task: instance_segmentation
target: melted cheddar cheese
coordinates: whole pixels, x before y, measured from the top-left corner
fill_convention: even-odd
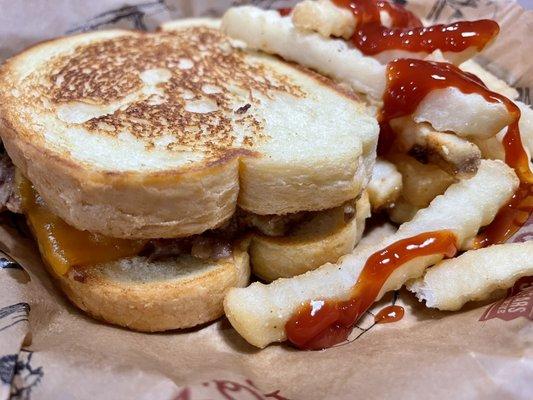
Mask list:
[[[138,254],[146,244],[146,240],[133,240],[112,238],[102,235],[76,229],[48,210],[39,194],[35,191],[31,182],[17,174],[18,188],[22,201],[23,209],[30,227],[37,241],[42,258],[53,270],[57,275],[65,275],[72,266],[85,266],[103,263]]]

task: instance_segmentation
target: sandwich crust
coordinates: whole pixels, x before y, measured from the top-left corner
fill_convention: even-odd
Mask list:
[[[125,31],[94,32],[42,43],[11,59],[0,69],[0,100],[1,136],[14,163],[34,185],[52,211],[76,228],[115,237],[134,238],[158,238],[188,236],[219,226],[232,216],[237,204],[248,211],[259,214],[282,214],[331,208],[357,196],[368,179],[362,168],[373,157],[378,130],[375,120],[366,114],[362,103],[336,89],[332,82],[273,58],[244,51],[234,47],[228,38],[215,28],[190,21],[174,31],[151,34]]]
[[[243,287],[247,285],[250,276],[249,261],[245,243],[241,243],[233,252],[233,257],[216,261],[202,261],[189,256],[183,256],[167,260],[151,261],[143,257],[135,257],[105,264],[73,269],[65,276],[59,276],[49,269],[71,302],[95,318],[134,330],[146,332],[153,332],[193,327],[217,319],[223,315],[222,301],[228,290],[233,287]]]

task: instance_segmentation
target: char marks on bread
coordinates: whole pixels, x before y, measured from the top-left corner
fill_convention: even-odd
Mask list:
[[[270,56],[242,50],[210,24],[187,21],[169,31],[150,34],[125,31],[110,31],[87,33],[40,44],[8,61],[0,71],[0,89],[3,141],[14,163],[33,183],[52,211],[74,227],[114,237],[137,238],[184,237],[223,225],[233,214],[237,205],[249,212],[268,215],[320,210],[335,207],[358,196],[370,175],[378,131],[376,120],[368,115],[362,102],[326,79]]]

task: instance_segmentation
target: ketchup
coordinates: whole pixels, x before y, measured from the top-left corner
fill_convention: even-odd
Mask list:
[[[479,78],[472,74],[463,71],[452,64],[413,59],[397,59],[387,64],[387,86],[383,98],[383,106],[380,112],[380,122],[387,122],[395,118],[412,114],[416,109],[421,101],[433,90],[450,87],[455,87],[465,94],[474,93],[481,94],[488,102],[502,102],[506,104],[509,100],[502,96],[488,90]]]
[[[508,102],[517,107],[504,97],[490,91],[485,87],[481,80],[474,75],[463,71],[451,64],[413,59],[399,59],[391,62],[387,65],[387,84],[383,99],[383,105],[379,115],[380,125],[380,133],[378,147],[378,155],[385,156],[390,149],[395,139],[395,134],[388,124],[390,120],[414,113],[421,101],[433,90],[449,87],[456,87],[464,94],[476,93],[480,94],[489,102]]]
[[[508,204],[500,209],[494,220],[478,234],[474,242],[474,248],[478,249],[492,244],[503,243],[513,235],[527,222],[533,211],[533,189],[532,180],[527,181],[522,181]],[[507,157],[510,153],[506,151],[506,162]]]
[[[493,221],[486,227],[482,231],[476,238],[474,245],[475,248],[479,248],[494,244],[505,242],[509,238],[515,233],[527,222],[533,211],[533,172],[530,168],[528,155],[523,146],[519,129],[520,110],[513,102],[502,96],[503,100],[509,112],[513,117],[513,121],[508,127],[502,142],[505,150],[505,162],[514,169],[520,180],[520,185],[508,204],[503,207],[498,213]]]
[[[292,8],[288,8],[288,7],[286,8],[280,8],[276,9],[280,15],[281,16],[286,16],[292,13]]]
[[[532,211],[532,194],[533,174],[529,168],[528,157],[523,147],[518,126],[520,111],[518,107],[508,99],[487,89],[476,76],[462,71],[453,65],[412,59],[400,59],[389,63],[387,73],[387,87],[383,100],[383,106],[379,116],[382,129],[380,136],[388,132],[387,142],[392,143],[393,135],[388,123],[391,119],[412,114],[423,99],[432,90],[448,87],[455,87],[465,94],[474,93],[481,95],[487,102],[499,102],[505,105],[514,120],[509,126],[503,140],[507,164],[514,168],[521,182],[519,188],[508,205],[502,208],[493,222],[477,238],[476,245],[480,247],[504,241],[525,223]],[[343,301],[314,301],[302,307],[287,323],[285,327],[287,338],[297,347],[304,349],[323,349],[346,340],[356,322],[373,303],[392,272],[414,258],[434,254],[444,254],[449,257],[453,256],[457,251],[454,234],[446,230],[422,234],[408,239],[401,240],[374,254],[368,259],[360,275],[349,300]]]
[[[451,231],[437,231],[424,233],[398,241],[371,255],[366,262],[349,299],[345,301],[320,300],[311,302],[301,307],[293,317],[286,323],[285,328],[288,340],[298,348],[312,350],[323,349],[345,341],[352,330],[353,326],[375,301],[384,284],[393,272],[406,263],[418,257],[441,254],[451,258],[457,252],[456,237]]]
[[[521,141],[518,122],[520,117],[520,109],[507,98],[491,91],[474,75],[463,71],[451,64],[411,59],[399,59],[389,63],[387,69],[387,85],[379,118],[381,127],[377,154],[386,154],[394,142],[395,135],[389,124],[391,119],[412,114],[424,98],[432,91],[439,88],[454,87],[466,94],[477,93],[489,102],[503,104],[513,118],[503,139],[506,163],[514,169],[520,179],[520,186],[509,203],[502,208],[492,223],[476,238],[475,247],[481,247],[505,241],[527,221],[533,210],[533,173],[529,167],[529,159]],[[330,347],[347,339],[355,323],[368,309],[376,299],[390,275],[401,266],[417,257],[439,254],[451,257],[457,253],[456,237],[451,231],[437,231],[422,234],[396,242],[373,254],[368,258],[348,300],[343,301],[325,300],[315,300],[301,307],[286,323],[285,329],[288,340],[298,348],[312,350]],[[333,0],[336,5],[351,9],[357,20],[356,30],[351,40],[364,54],[373,54],[392,49],[402,49],[414,52],[431,52],[436,49],[457,52],[473,47],[480,50],[497,35],[499,28],[496,22],[487,20],[440,25],[424,28],[418,18],[401,7],[386,1],[366,0]],[[402,318],[403,309],[386,309],[376,315],[376,323],[392,321]],[[391,19],[391,28],[381,25],[379,10],[387,10]]]
[[[357,22],[356,29],[351,39],[352,43],[366,55],[374,55],[387,50],[399,49],[414,52],[430,53],[438,49],[442,51],[460,52],[472,47],[480,51],[499,33],[499,25],[493,20],[463,21],[445,25],[441,24],[423,28],[422,22],[412,13],[401,6],[387,1],[367,0],[332,0],[337,6],[350,9],[353,13]],[[391,21],[391,27],[384,26],[381,22],[380,13],[381,9],[389,14]]]
[[[374,320],[377,324],[397,322],[403,318],[405,311],[403,307],[396,305],[390,305],[382,309],[375,315]]]
[[[380,112],[380,125],[381,129],[378,148],[380,154],[386,154],[394,141],[394,133],[388,123],[391,119],[412,114],[421,102],[432,90],[449,87],[454,87],[466,94],[476,93],[482,96],[486,101],[494,103],[498,102],[504,104],[513,119],[512,123],[508,126],[503,142],[506,163],[515,170],[521,182],[518,189],[509,203],[502,208],[492,223],[476,238],[475,247],[478,248],[506,241],[511,236],[526,222],[533,211],[533,173],[529,167],[529,158],[522,144],[519,128],[520,110],[513,102],[501,95],[491,91],[474,75],[463,71],[452,64],[411,59],[399,59],[389,63],[387,69],[387,88],[383,98],[383,106]]]

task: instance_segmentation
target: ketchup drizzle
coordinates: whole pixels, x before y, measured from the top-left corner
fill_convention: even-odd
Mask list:
[[[516,172],[521,181],[519,188],[508,205],[502,208],[494,220],[476,239],[476,246],[480,247],[504,241],[520,228],[532,212],[532,196],[533,174],[529,167],[529,160],[522,144],[518,125],[520,109],[508,99],[487,89],[476,76],[462,71],[454,65],[413,59],[400,59],[389,63],[387,73],[387,89],[383,98],[383,106],[380,112],[381,136],[385,128],[392,136],[392,130],[387,125],[391,119],[412,114],[422,100],[430,91],[440,88],[455,87],[465,94],[476,93],[484,97],[489,102],[500,102],[506,106],[513,119],[507,130],[503,143],[506,153],[506,161]],[[285,327],[287,338],[297,347],[310,350],[326,348],[346,340],[354,324],[374,302],[382,287],[392,272],[415,257],[433,254],[444,254],[449,257],[454,255],[457,250],[454,236],[449,230],[422,234],[412,238],[401,240],[374,254],[368,259],[360,275],[349,300],[340,302],[332,301],[313,302],[302,307],[287,323]],[[391,144],[394,138],[388,137],[387,141]]]
[[[380,133],[378,141],[378,155],[385,156],[393,145],[396,135],[389,125],[390,120],[414,113],[419,104],[432,90],[450,87],[455,87],[465,94],[482,92],[484,97],[487,101],[496,102],[506,99],[488,90],[477,76],[461,70],[452,64],[412,59],[399,59],[391,62],[387,65],[387,86],[383,98],[383,106],[379,114],[380,126]]]
[[[412,114],[424,98],[433,90],[450,87],[456,87],[464,94],[476,93],[481,94],[488,102],[509,102],[506,98],[490,91],[484,86],[481,80],[474,75],[463,71],[452,64],[414,59],[398,59],[389,63],[387,67],[387,86],[383,98],[383,106],[380,112],[380,119],[383,123],[395,118]]]
[[[400,49],[412,52],[419,52],[430,53],[438,49],[442,51],[460,52],[472,47],[480,51],[499,33],[499,25],[491,20],[465,21],[457,22],[445,25],[441,24],[428,27],[424,27],[419,19],[412,13],[401,6],[387,1],[367,0],[332,0],[336,5],[351,10],[357,22],[356,29],[351,39],[352,43],[366,55],[374,55],[387,50]],[[380,10],[386,11],[389,15],[391,20],[391,27],[386,27],[381,23]]]
[[[286,7],[284,8],[280,8],[276,9],[280,15],[281,16],[287,16],[292,13],[292,8]]]
[[[286,323],[285,328],[288,340],[297,347],[301,349],[314,350],[327,348],[346,340],[351,331],[353,326],[375,301],[383,285],[393,272],[406,263],[418,257],[439,254],[443,254],[448,257],[454,256],[457,251],[456,238],[452,231],[438,231],[423,233],[406,239],[400,240],[373,254],[369,257],[355,285],[350,299],[345,301],[313,301],[305,305]]]
[[[514,169],[520,179],[520,186],[509,203],[500,210],[493,222],[482,231],[475,240],[475,247],[482,247],[507,240],[527,221],[533,210],[533,174],[529,166],[529,158],[522,144],[519,129],[520,109],[509,99],[487,89],[480,79],[474,75],[462,71],[454,65],[413,59],[399,59],[387,64],[387,87],[379,117],[381,127],[377,154],[386,154],[394,142],[395,135],[389,124],[391,119],[412,114],[430,91],[441,88],[454,87],[466,94],[475,93],[481,95],[488,102],[499,102],[505,105],[513,120],[509,126],[503,140],[506,163]],[[302,306],[284,326],[288,340],[298,348],[312,350],[327,348],[346,340],[356,322],[374,302],[386,281],[395,270],[416,257],[439,254],[451,257],[457,252],[456,239],[450,230],[425,233],[396,242],[370,256],[366,262],[348,301],[318,300]],[[339,6],[349,8],[355,15],[357,22],[356,31],[351,40],[364,54],[373,54],[392,49],[429,52],[436,50],[459,52],[473,46],[480,50],[497,35],[499,28],[496,22],[487,20],[440,25],[424,28],[418,18],[401,7],[386,1],[366,0],[332,0]],[[392,313],[386,308],[376,315],[376,323],[399,319],[403,316],[403,310]],[[380,9],[389,12],[392,27],[388,28],[382,25],[379,14]]]
[[[512,236],[527,222],[533,211],[533,173],[529,168],[529,159],[522,144],[518,125],[518,118],[508,127],[503,143],[505,150],[505,162],[513,168],[520,179],[520,185],[508,204],[501,208],[493,221],[479,233],[474,242],[474,248],[480,248],[495,244],[504,242]],[[520,110],[513,104],[516,109],[513,114],[517,118],[520,116]]]
[[[389,63],[387,70],[387,88],[383,98],[383,106],[380,112],[380,123],[381,129],[378,149],[381,154],[386,154],[394,141],[394,134],[388,123],[391,119],[412,114],[421,102],[432,90],[449,87],[454,87],[466,94],[476,93],[482,96],[486,101],[494,103],[498,102],[504,105],[512,117],[512,122],[508,127],[503,142],[506,163],[514,169],[521,182],[518,189],[509,203],[501,209],[492,223],[476,238],[475,247],[478,248],[506,241],[511,236],[526,222],[533,211],[533,173],[529,167],[529,158],[522,144],[519,128],[520,110],[514,103],[507,98],[491,91],[474,75],[463,71],[452,64],[411,59],[399,59]]]
[[[389,323],[396,322],[402,319],[404,315],[405,311],[402,306],[394,305],[390,305],[382,309],[375,315],[374,320],[376,324]]]
[[[506,98],[488,90],[477,76],[463,71],[450,63],[435,62],[413,59],[397,59],[387,64],[387,84],[383,99],[383,105],[379,113],[380,129],[378,148],[378,155],[383,156],[387,154],[395,140],[395,134],[388,124],[390,120],[414,113],[420,103],[431,91],[448,87],[456,87],[464,94],[476,93],[481,94],[488,102],[510,102]]]

